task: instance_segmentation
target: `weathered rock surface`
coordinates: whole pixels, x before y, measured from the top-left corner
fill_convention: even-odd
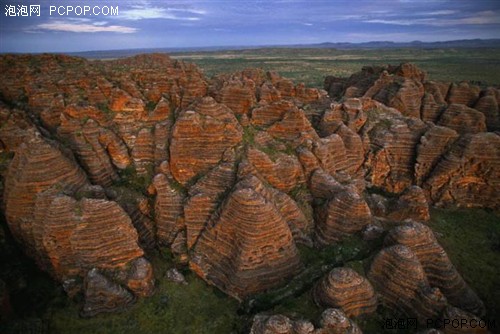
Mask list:
[[[392,111],[380,113],[373,111],[370,114],[377,119],[370,123],[369,127],[364,129],[370,140],[370,151],[368,159],[365,162],[365,167],[368,171],[368,176],[370,181],[374,186],[382,188],[390,192],[399,193],[414,183],[414,179],[415,149],[422,135],[426,130],[426,125],[420,120],[413,118],[403,118],[399,116]]]
[[[421,222],[426,222],[430,220],[429,206],[424,192],[419,186],[411,186],[404,191],[398,198],[386,198],[377,194],[372,194],[367,196],[367,202],[373,214],[378,217],[383,218],[391,222],[399,223],[406,220],[409,220]]]
[[[251,113],[251,123],[256,126],[269,126],[278,121],[282,119],[283,115],[287,112],[296,108],[294,104],[291,101],[282,100],[275,102],[253,109]]]
[[[112,268],[121,267],[144,254],[137,244],[137,234],[125,212],[114,202],[103,200],[84,199],[77,201],[67,196],[53,196],[50,191],[48,193],[39,195],[40,206],[35,211],[35,219],[33,223],[33,234],[41,262],[49,266],[44,268],[60,279],[77,274],[94,267],[99,268]]]
[[[488,131],[496,131],[500,130],[500,116],[498,100],[496,96],[500,95],[497,90],[499,89],[489,88],[487,90],[483,91],[481,96],[474,106],[474,110],[475,109],[483,113],[485,117],[486,124]]]
[[[479,96],[480,91],[479,87],[470,84],[466,82],[462,82],[458,84],[452,83],[449,89],[446,99],[449,104],[459,104],[467,106],[472,106],[477,100]]]
[[[317,304],[324,307],[340,308],[348,317],[355,317],[360,315],[373,313],[376,309],[377,305],[377,299],[370,282],[350,268],[340,267],[332,270],[315,285],[313,292],[314,299]]]
[[[495,133],[466,134],[456,141],[448,151],[444,154],[423,184],[423,189],[427,191],[432,202],[439,205],[448,205],[453,204],[465,207],[482,207],[499,208],[500,172],[500,136]]]
[[[152,185],[156,194],[155,203],[155,211],[156,233],[159,245],[168,245],[172,243],[179,232],[183,227],[182,219],[184,198],[182,194],[175,190],[168,178],[163,174],[159,173],[154,177]]]
[[[254,166],[256,170],[267,182],[277,189],[287,192],[291,191],[296,186],[304,183],[304,177],[300,163],[296,157],[282,153],[276,153],[274,161],[265,153],[255,148],[249,148],[247,154],[249,162]]]
[[[216,103],[211,97],[205,97],[195,103],[191,107],[192,110],[183,111],[177,119],[172,132],[172,137],[170,147],[170,167],[173,177],[182,184],[185,184],[194,177],[205,173],[220,162],[225,151],[233,147],[241,142],[243,131],[236,118],[230,109],[221,104]]]
[[[293,320],[283,315],[269,315],[259,314],[254,317],[251,329],[249,334],[363,334],[357,324],[347,317],[343,311],[339,309],[329,308],[322,313],[319,327],[315,329],[315,327],[310,321],[304,320]]]
[[[184,213],[186,229],[187,245],[188,249],[192,248],[196,242],[211,216],[215,211],[222,200],[222,197],[229,191],[236,181],[236,169],[234,156],[230,155],[223,162],[215,167],[193,185],[188,192],[190,196],[184,207]]]
[[[456,104],[451,104],[447,109],[443,111],[437,123],[437,125],[445,126],[454,130],[461,134],[484,132],[486,131],[486,125],[485,118],[484,114],[474,109],[468,107],[464,105]]]
[[[371,214],[368,206],[365,200],[352,188],[344,187],[343,191],[337,193],[326,203],[322,206],[317,208],[316,212],[316,225],[315,234],[317,242],[321,245],[327,245],[339,241],[344,237],[348,236],[360,231],[371,222]]]
[[[262,315],[258,315],[254,317],[252,327],[250,331],[251,334],[291,334],[296,332],[293,329],[293,321],[287,317],[282,315],[276,315],[268,316]]]
[[[447,307],[443,313],[442,320],[446,319],[450,321],[450,323],[460,323],[464,322],[462,326],[443,326],[443,334],[460,334],[464,333],[477,334],[485,334],[490,333],[487,327],[487,323],[483,321],[478,317],[474,315],[455,307]]]
[[[342,310],[333,308],[329,308],[324,311],[321,316],[320,324],[320,328],[317,332],[320,334],[339,334],[343,333],[348,334],[361,334],[362,332],[356,323],[351,320],[347,316]]]
[[[82,314],[86,316],[123,309],[137,298],[150,295],[154,289],[153,269],[143,253],[158,246],[168,248],[179,263],[188,264],[203,279],[239,300],[286,282],[302,269],[296,243],[320,246],[333,244],[345,237],[362,231],[365,242],[378,241],[386,228],[408,221],[428,222],[430,205],[452,205],[500,209],[500,141],[499,92],[496,88],[481,89],[471,84],[427,81],[425,73],[409,63],[398,66],[367,66],[347,79],[326,77],[325,89],[341,103],[325,96],[325,92],[292,82],[272,72],[255,69],[220,75],[207,81],[197,67],[156,54],[107,61],[93,61],[59,55],[0,55],[0,154],[0,197],[10,230],[38,265],[62,283],[70,297],[84,290],[85,304]],[[482,303],[458,274],[428,227],[412,222],[389,231],[385,247],[373,261],[368,277],[383,303],[421,320],[440,317],[448,304],[475,314],[481,314]],[[359,333],[359,328],[347,317],[373,312],[375,297],[369,281],[344,267],[321,279],[314,289],[317,303],[338,308],[326,310],[317,330],[310,322],[267,316],[254,323],[254,333]]]
[[[482,302],[472,290],[468,286],[452,264],[443,248],[438,243],[432,231],[429,227],[419,223],[408,223],[404,225],[396,227],[389,232],[385,242],[390,245],[395,244],[405,245],[413,251],[423,267],[426,276],[431,286],[439,288],[447,299],[449,303],[464,310],[481,315],[484,311],[484,306]]]
[[[208,282],[215,285],[230,295],[236,298],[241,299],[250,294],[262,291],[276,285],[284,279],[292,276],[301,268],[300,259],[289,227],[286,221],[275,206],[243,180],[234,189],[228,197],[220,211],[212,217],[206,229],[196,244],[190,266],[195,272]]]
[[[128,306],[134,303],[135,297],[128,291],[121,286],[111,281],[104,276],[96,269],[92,269],[86,275],[84,285],[85,285],[84,292],[85,303],[80,315],[86,317],[90,317],[102,313],[109,313],[123,310]]]
[[[188,284],[183,274],[180,272],[175,268],[171,268],[166,272],[165,277],[167,280],[180,284],[184,284],[184,285]]]
[[[410,248],[398,244],[384,249],[374,258],[369,272],[368,277],[374,288],[379,293],[383,303],[392,308],[408,315],[416,317],[419,321],[425,323],[426,319],[430,318],[434,318],[440,314],[446,305],[446,300],[437,288],[430,288],[423,268],[414,252]]]
[[[5,215],[10,228],[15,238],[26,246],[27,253],[33,256],[36,252],[33,233],[33,217],[36,206],[36,195],[52,187],[59,187],[67,191],[77,191],[87,184],[86,176],[73,159],[64,155],[55,144],[45,141],[38,132],[27,138],[27,142],[20,145],[9,167],[5,180],[4,202],[5,206]]]
[[[417,147],[415,170],[416,183],[420,186],[424,182],[443,156],[459,136],[455,131],[449,128],[440,126],[433,126],[420,138],[420,142]]]

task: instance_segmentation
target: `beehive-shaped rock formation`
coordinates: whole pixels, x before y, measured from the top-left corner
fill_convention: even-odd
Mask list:
[[[355,317],[360,315],[373,313],[376,309],[377,301],[374,291],[369,281],[350,268],[340,267],[332,270],[315,285],[313,292],[314,299],[317,304],[324,307],[330,307],[342,309],[348,317]]]
[[[452,129],[456,131],[461,134],[484,132],[486,131],[486,123],[484,114],[476,110],[460,104],[452,104],[445,110],[444,110],[441,116],[437,122],[437,125],[444,126]]]
[[[172,185],[168,179],[164,174],[158,173],[153,180],[153,186],[156,194],[155,203],[155,211],[156,232],[159,244],[164,245],[168,245],[172,243],[179,232],[183,227],[182,219],[184,198]]]
[[[34,248],[33,226],[33,214],[36,208],[36,195],[54,186],[67,191],[76,191],[87,184],[87,179],[83,172],[71,158],[67,157],[58,149],[56,145],[48,142],[41,137],[39,133],[34,133],[27,141],[19,147],[9,167],[5,180],[4,202],[7,222],[15,238],[25,246],[28,254],[32,255],[38,252]]]
[[[118,284],[114,283],[104,276],[96,269],[91,269],[85,278],[84,298],[85,300],[81,315],[85,317],[90,317],[102,313],[109,313],[123,310],[128,306],[134,303],[135,297],[127,290]]]
[[[314,333],[323,334],[362,334],[361,330],[356,323],[351,320],[342,310],[333,308],[329,308],[324,311],[321,316],[320,323],[320,328]]]
[[[415,170],[416,184],[421,185],[438,163],[439,161],[459,136],[455,131],[447,127],[433,126],[420,138],[420,142],[417,147]]]
[[[483,113],[485,117],[486,124],[488,131],[495,131],[500,130],[500,111],[497,96],[500,96],[499,89],[489,88],[482,92],[482,96],[479,99],[474,106],[474,110],[475,109]]]
[[[291,190],[298,185],[304,183],[304,177],[301,165],[296,157],[282,153],[277,153],[274,161],[265,153],[255,148],[249,148],[247,154],[248,160],[255,168],[258,173],[270,184],[277,189],[287,192]]]
[[[370,140],[370,153],[369,158],[365,163],[365,167],[370,171],[369,178],[373,185],[384,188],[390,192],[399,193],[414,183],[414,174],[415,148],[426,129],[425,124],[418,119],[410,118],[403,118],[392,112],[378,114],[374,111],[371,111],[372,117],[381,117],[370,123],[370,126],[365,130]]]
[[[189,191],[190,196],[185,205],[184,210],[185,221],[187,236],[187,247],[190,249],[195,244],[206,225],[209,219],[216,209],[222,200],[222,196],[234,185],[236,177],[236,170],[234,156],[230,155],[227,160],[215,167],[196,183]]]
[[[428,283],[424,270],[417,257],[410,248],[399,244],[384,249],[374,258],[368,276],[375,289],[380,295],[383,303],[392,308],[404,313],[409,316],[415,316],[420,322],[424,322],[429,318],[434,318],[439,315],[446,305],[446,300],[438,289],[431,289]]]
[[[423,185],[424,190],[428,191],[431,199],[435,203],[442,205],[453,204],[466,207],[486,207],[499,208],[500,170],[500,136],[495,133],[479,133],[473,135],[467,134],[456,141],[450,149],[437,164]]]
[[[278,121],[282,119],[283,115],[288,111],[296,108],[294,104],[291,101],[282,100],[272,103],[253,109],[251,113],[251,123],[256,126],[269,126]]]
[[[316,228],[315,233],[317,241],[324,246],[339,241],[344,237],[360,231],[371,222],[371,214],[368,206],[365,200],[352,188],[344,187],[344,190],[337,193],[325,204],[316,210]]]
[[[196,244],[190,266],[199,276],[237,299],[241,299],[250,294],[265,290],[276,285],[284,279],[293,275],[301,268],[300,259],[288,224],[274,204],[241,181],[229,195],[220,212],[214,215]]]
[[[172,137],[170,147],[170,167],[173,177],[180,183],[185,184],[194,177],[205,173],[218,164],[222,158],[224,151],[231,148],[239,143],[242,138],[243,131],[236,118],[232,112],[226,106],[216,103],[211,97],[205,97],[198,101],[188,110],[181,113],[176,121],[172,133]]]
[[[451,262],[443,248],[438,243],[432,231],[429,227],[419,223],[412,222],[395,228],[391,230],[386,239],[386,244],[401,244],[406,246],[413,251],[422,265],[423,268],[430,285],[439,288],[446,297],[449,303],[464,310],[477,314],[481,314],[484,310],[483,303],[465,282]]]
[[[424,192],[419,186],[410,186],[395,200],[389,202],[387,209],[386,218],[392,221],[399,222],[409,219],[420,222],[426,222],[430,220],[429,206]]]

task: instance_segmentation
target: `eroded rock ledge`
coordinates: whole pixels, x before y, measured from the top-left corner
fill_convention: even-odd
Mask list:
[[[500,149],[499,92],[496,88],[481,89],[468,83],[452,84],[425,80],[425,73],[412,65],[368,67],[346,79],[326,77],[325,91],[297,85],[275,73],[252,69],[207,79],[196,66],[156,54],[103,62],[56,55],[23,56],[1,55],[0,148],[10,160],[9,168],[1,175],[2,207],[13,235],[39,266],[63,284],[70,297],[82,291],[85,298],[82,314],[86,316],[123,309],[137,299],[154,293],[153,268],[146,258],[154,247],[166,248],[204,280],[240,300],[286,283],[304,268],[297,245],[319,248],[335,244],[347,237],[363,233],[367,241],[385,236],[384,245],[365,273],[338,267],[317,282],[314,289],[315,301],[326,309],[318,330],[312,324],[277,316],[256,318],[252,333],[360,333],[359,327],[350,318],[373,312],[380,303],[421,319],[455,313],[482,316],[483,304],[461,277],[425,223],[429,220],[429,205],[500,208]]]

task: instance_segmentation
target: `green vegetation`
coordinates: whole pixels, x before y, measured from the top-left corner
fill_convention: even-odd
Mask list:
[[[156,103],[153,101],[148,101],[146,104],[145,109],[150,112],[154,110],[156,107]]]
[[[174,58],[196,63],[209,76],[242,70],[246,68],[253,67],[276,71],[284,76],[312,87],[323,88],[323,79],[327,74],[339,77],[347,77],[360,70],[363,66],[372,65],[398,64],[402,62],[412,62],[428,73],[428,77],[433,80],[450,81],[457,81],[469,80],[482,85],[500,85],[500,49],[495,48],[467,49],[421,49],[415,48],[378,50],[358,50],[269,48],[263,49],[205,52],[180,53],[172,54]]]
[[[0,153],[0,174],[2,174],[7,171],[9,165],[14,155],[14,152],[10,152],[2,151]]]
[[[99,103],[95,106],[97,106],[97,108],[103,112],[107,120],[110,121],[114,118],[114,114],[110,109],[108,104],[106,103]]]
[[[136,191],[140,193],[145,193],[152,180],[153,170],[153,165],[150,169],[145,175],[139,175],[136,170],[134,166],[130,165],[124,169],[118,171],[119,176],[120,176],[119,180],[115,181],[113,185],[119,187],[124,187]]]
[[[252,145],[252,147],[255,143],[255,139],[254,139],[257,132],[257,129],[254,127],[250,125],[249,126],[243,127],[243,139],[242,137],[243,142],[249,145]]]
[[[485,303],[488,319],[500,319],[500,215],[482,209],[432,209],[431,214],[431,226],[435,233],[439,242],[446,251],[450,259],[466,281]]]
[[[228,333],[239,331],[240,323],[237,314],[238,303],[219,292],[191,273],[186,272],[187,285],[182,285],[167,281],[163,278],[166,271],[172,264],[170,259],[156,257],[153,262],[158,283],[153,297],[141,300],[129,310],[123,313],[102,315],[89,319],[83,319],[78,316],[79,305],[73,302],[68,301],[66,305],[49,310],[51,317],[50,327],[52,333],[129,333],[133,334],[150,333]]]
[[[315,281],[334,266],[348,266],[364,274],[373,255],[381,246],[380,240],[369,244],[354,236],[339,244],[317,250],[301,246],[299,250],[305,267],[304,271],[286,285],[254,297],[253,302],[240,304],[204,282],[186,268],[183,270],[189,285],[180,285],[164,280],[166,269],[176,265],[169,252],[151,254],[150,259],[154,265],[157,287],[154,296],[140,300],[128,310],[121,313],[101,315],[90,319],[83,319],[78,316],[82,300],[70,301],[56,284],[46,275],[37,270],[33,262],[23,257],[8,235],[0,233],[0,260],[9,265],[2,265],[0,276],[6,283],[15,309],[24,311],[16,313],[17,319],[9,324],[0,326],[1,333],[14,332],[24,326],[48,326],[51,333],[220,333],[247,333],[250,320],[255,312],[281,313],[297,319],[310,319],[316,324],[323,310],[314,304],[311,293],[311,289]],[[499,319],[500,299],[500,266],[500,217],[491,211],[475,209],[432,209],[430,223],[440,243],[446,250],[450,258],[464,278],[484,301],[488,311],[486,319]],[[381,306],[375,315],[356,320],[365,333],[410,333],[402,330],[382,330],[384,318],[394,318],[399,316]],[[13,277],[27,278],[21,287],[15,287]],[[299,187],[290,192],[292,196],[299,196],[305,190]]]

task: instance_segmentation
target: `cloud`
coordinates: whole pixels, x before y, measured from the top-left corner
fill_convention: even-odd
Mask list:
[[[417,14],[419,15],[426,15],[433,16],[446,15],[450,15],[455,14],[458,12],[455,10],[438,10],[436,11],[427,12]]]
[[[374,23],[392,25],[400,25],[404,26],[417,25],[440,26],[469,25],[481,25],[500,24],[500,15],[493,11],[484,11],[475,13],[472,16],[459,18],[440,19],[434,18],[408,19],[372,19],[362,21],[368,23]],[[445,14],[437,14],[440,15],[447,15]],[[429,14],[432,15],[437,15],[435,14]]]
[[[311,23],[305,22],[303,23],[302,24],[302,25],[307,26],[313,26],[313,24]]]
[[[116,18],[128,20],[158,19],[178,20],[183,21],[197,21],[201,19],[197,16],[192,16],[192,14],[199,15],[205,15],[207,12],[204,10],[199,9],[183,8],[166,8],[150,6],[147,2],[141,5],[135,5],[128,9],[120,11],[120,14]],[[191,16],[182,15],[179,14],[187,14]]]
[[[95,24],[81,23],[74,23],[70,21],[65,21],[59,20],[40,24],[32,28],[27,30],[27,32],[33,32],[41,30],[58,31],[64,32],[87,33],[109,32],[120,33],[134,33],[138,30],[135,28],[117,25],[112,25],[106,26],[104,22],[95,22]]]
[[[182,12],[194,14],[201,15],[206,15],[207,13],[207,11],[206,10],[198,9],[192,9],[186,8],[188,9],[180,8],[167,8],[167,11],[174,12]]]
[[[421,24],[429,24],[429,20],[433,20],[431,19],[397,19],[393,20],[385,19],[372,19],[368,20],[365,20],[362,22],[369,23],[385,24],[390,25],[400,25],[407,26]]]

